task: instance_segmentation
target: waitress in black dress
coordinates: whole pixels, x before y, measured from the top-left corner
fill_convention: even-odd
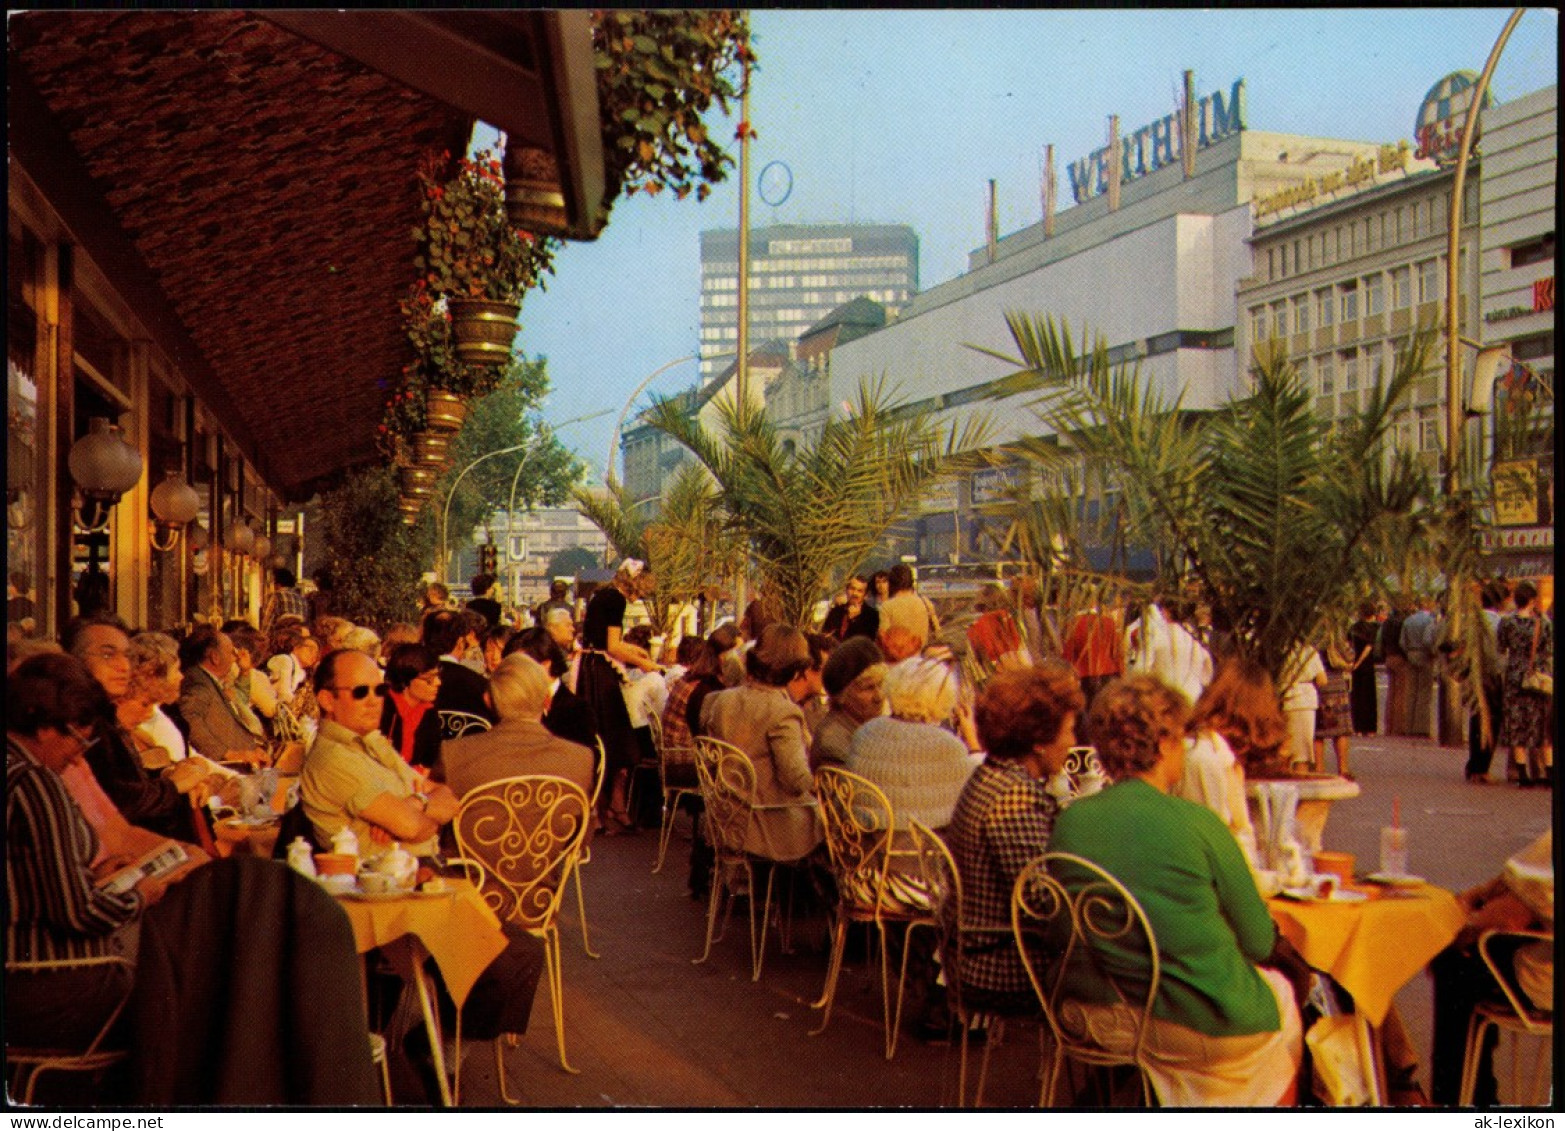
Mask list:
[[[655,579],[640,560],[626,559],[620,566],[612,584],[597,591],[587,604],[582,631],[583,652],[577,677],[576,692],[591,711],[604,747],[606,787],[599,796],[599,820],[607,833],[633,828],[627,805],[628,782],[639,753],[623,697],[622,667],[627,666],[658,672],[664,670],[644,649],[624,641],[622,633],[628,602],[648,597],[655,588]]]

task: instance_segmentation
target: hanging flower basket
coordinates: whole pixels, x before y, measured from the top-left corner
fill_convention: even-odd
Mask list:
[[[442,472],[449,467],[452,459],[451,447],[452,433],[448,432],[424,431],[414,435],[412,439],[412,454],[409,464],[416,466],[430,467]]]
[[[399,468],[399,475],[403,496],[415,499],[426,499],[432,495],[439,473],[431,468],[416,466]]]
[[[511,358],[513,342],[518,331],[517,320],[521,303],[502,300],[453,296],[449,300],[452,332],[458,357],[469,364],[503,365]]]
[[[558,165],[552,154],[542,149],[508,144],[503,161],[505,180],[505,207],[508,218],[513,226],[531,231],[563,231],[569,223],[560,183]]]
[[[426,401],[426,428],[430,431],[453,433],[460,430],[467,416],[468,408],[466,401],[455,394],[443,389],[429,389]]]

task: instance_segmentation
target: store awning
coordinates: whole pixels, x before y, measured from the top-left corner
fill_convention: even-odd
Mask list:
[[[18,12],[8,18],[10,157],[53,205],[84,253],[99,265],[271,486],[296,500],[337,470],[374,459],[374,432],[387,391],[407,359],[398,302],[414,279],[412,230],[420,215],[413,174],[427,154],[463,150],[478,119],[556,157],[569,220],[558,235],[587,239],[596,234],[604,185],[590,30],[585,11],[174,11]]]

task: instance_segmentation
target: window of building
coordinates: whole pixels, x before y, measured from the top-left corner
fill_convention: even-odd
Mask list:
[[[1315,266],[1315,239],[1313,235],[1305,238],[1306,260],[1308,269],[1313,269]]]
[[[1311,323],[1311,303],[1310,296],[1306,294],[1293,298],[1293,313],[1294,329],[1296,333],[1308,333]]]
[[[1293,258],[1295,273],[1300,272],[1304,270],[1304,259],[1301,253],[1301,240],[1295,240],[1293,244]]]
[[[1332,355],[1328,354],[1317,358],[1315,362],[1315,373],[1316,393],[1321,396],[1329,396],[1335,392],[1335,380],[1334,363]]]
[[[1335,299],[1331,288],[1323,288],[1315,292],[1317,317],[1318,324],[1323,329],[1334,324],[1335,320]]]
[[[1268,249],[1267,256],[1267,281],[1271,281],[1277,277],[1276,266],[1276,254],[1275,249]]]
[[[1411,208],[1411,238],[1414,240],[1420,239],[1423,233],[1422,216],[1422,205],[1416,202]]]
[[[1280,268],[1282,277],[1286,278],[1289,272],[1289,250],[1287,244],[1283,244],[1279,249]]]
[[[1348,233],[1348,257],[1355,257],[1358,253],[1358,227],[1356,222],[1352,222],[1347,225]]]
[[[1365,278],[1365,314],[1372,316],[1383,314],[1385,307],[1385,276],[1381,273],[1375,273]]]
[[[1443,289],[1440,278],[1440,261],[1436,259],[1429,259],[1416,264],[1418,280],[1418,300],[1420,304],[1440,301]]]
[[[1441,450],[1441,410],[1437,407],[1420,409],[1418,413],[1418,450],[1428,452]]]
[[[1340,320],[1345,323],[1356,321],[1359,316],[1359,291],[1357,281],[1340,284],[1338,288],[1340,303]]]
[[[1356,392],[1359,386],[1358,382],[1359,370],[1359,356],[1357,350],[1349,350],[1341,352],[1338,359],[1341,378],[1341,387],[1344,392]]]
[[[1267,327],[1267,308],[1263,306],[1257,306],[1250,309],[1250,335],[1252,344],[1258,344],[1265,341],[1268,336]]]
[[[1539,238],[1509,248],[1509,263],[1512,269],[1540,262],[1551,261],[1556,257],[1556,242],[1555,233],[1550,232]]]
[[[1288,321],[1288,304],[1285,300],[1272,304],[1271,310],[1274,334],[1279,338],[1284,338],[1289,334]]]
[[[1411,277],[1411,269],[1407,267],[1395,268],[1390,272],[1391,288],[1391,304],[1393,309],[1404,309],[1410,305],[1411,297],[1410,287]]]
[[[1364,226],[1365,232],[1364,248],[1366,253],[1375,250],[1374,231],[1374,217],[1365,218]]]
[[[1554,340],[1552,334],[1542,334],[1519,339],[1510,344],[1510,352],[1515,359],[1525,361],[1554,356]]]

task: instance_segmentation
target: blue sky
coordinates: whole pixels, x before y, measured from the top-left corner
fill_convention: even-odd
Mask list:
[[[751,223],[906,222],[921,240],[920,282],[924,290],[963,272],[969,251],[983,244],[987,180],[996,180],[1001,234],[1038,222],[1042,147],[1055,145],[1059,209],[1072,203],[1063,165],[1105,144],[1110,113],[1130,131],[1172,111],[1184,69],[1193,69],[1198,97],[1245,79],[1250,129],[1367,141],[1412,140],[1415,115],[1425,91],[1449,71],[1481,70],[1509,9],[1398,9],[1047,11],[756,11],[752,21],[760,64],[752,86],[752,178],[771,160],[785,161],[793,173],[794,191],[779,210],[751,195]],[[559,435],[601,474],[615,420],[631,391],[665,362],[698,351],[700,231],[738,225],[737,171],[704,202],[622,198],[600,239],[563,248],[546,291],[526,298],[518,349],[547,357],[553,386],[543,415],[559,422],[607,408],[607,416],[563,427]],[[1501,102],[1557,82],[1558,16],[1553,10],[1529,9],[1500,59],[1491,88]],[[668,369],[638,401],[686,387],[698,379],[694,362]],[[735,116],[708,120],[717,135],[732,137]]]

